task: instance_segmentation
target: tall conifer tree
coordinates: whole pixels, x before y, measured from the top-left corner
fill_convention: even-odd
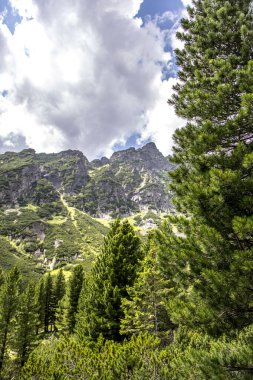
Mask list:
[[[4,274],[2,269],[0,266],[0,288],[1,286],[4,282]]]
[[[37,313],[37,309],[35,301],[35,295],[34,284],[29,283],[26,288],[22,295],[20,296],[19,305],[17,312],[16,319],[16,326],[14,338],[14,346],[17,353],[19,365],[22,367],[25,363],[31,350],[32,350],[35,339],[36,333],[36,325],[38,316]]]
[[[54,294],[55,312],[54,319],[55,329],[58,329],[57,325],[62,322],[63,318],[62,313],[63,312],[62,307],[62,302],[61,302],[64,296],[66,291],[66,287],[64,275],[62,270],[61,268],[56,277],[54,287]]]
[[[178,38],[184,42],[184,48],[176,51],[179,68],[179,82],[175,87],[175,93],[170,101],[175,107],[177,114],[187,120],[187,125],[175,133],[175,145],[173,158],[178,167],[172,174],[172,188],[176,194],[174,200],[178,210],[188,216],[185,220],[182,216],[171,221],[177,226],[177,234],[167,226],[168,233],[161,246],[164,245],[163,256],[168,272],[177,267],[174,278],[176,286],[180,294],[171,304],[171,311],[181,311],[181,315],[174,316],[178,322],[195,321],[195,325],[205,324],[209,329],[221,324],[221,329],[247,326],[252,320],[252,310],[253,295],[251,286],[253,271],[252,257],[253,225],[253,115],[253,18],[250,0],[227,1],[217,0],[193,0],[193,6],[188,8],[189,18],[182,20],[183,32],[178,33]]]
[[[148,252],[143,261],[140,269],[137,273],[137,276],[133,286],[126,289],[130,298],[124,298],[122,301],[122,309],[124,313],[124,317],[121,321],[121,333],[126,335],[139,334],[142,332],[148,332],[156,335],[162,338],[165,332],[170,330],[171,325],[166,308],[167,300],[169,292],[169,282],[164,279],[159,268],[157,249],[155,243],[151,240]]]
[[[20,291],[20,275],[19,271],[15,266],[10,272],[6,274],[5,281],[1,288],[0,293],[0,376],[3,367],[7,346],[9,335],[13,326],[15,314],[17,307],[18,303],[18,299]]]
[[[37,284],[36,288],[35,289],[35,302],[37,310],[37,317],[38,315],[36,326],[36,333],[38,336],[39,330],[40,328],[44,328],[45,318],[45,290],[44,277],[42,277]]]
[[[65,294],[65,286],[66,288],[65,280],[64,276],[63,271],[64,270],[60,269],[56,277],[55,281],[54,292],[57,305],[61,300]]]
[[[54,297],[53,288],[53,283],[52,278],[50,273],[48,273],[45,278],[44,283],[44,332],[47,333],[49,332],[49,326],[51,331],[52,331],[54,323],[55,309]]]
[[[142,257],[142,252],[140,246],[140,239],[136,236],[132,226],[127,221],[121,222],[117,219],[112,225],[110,230],[105,240],[102,254],[98,257],[91,274],[91,280],[84,286],[79,305],[79,310],[77,327],[76,331],[81,338],[85,336],[95,339],[102,333],[105,338],[120,340],[120,319],[124,316],[121,307],[121,298],[128,297],[127,290],[127,286],[132,286],[134,282],[140,258]]]
[[[84,280],[84,273],[82,265],[78,265],[74,267],[71,277],[69,281],[68,288],[67,310],[66,313],[66,323],[68,331],[70,334],[74,332],[74,330],[76,322],[76,317],[78,306],[79,298],[82,288]]]
[[[217,0],[207,0],[203,1],[193,1],[193,7],[189,9],[189,18],[181,20],[184,31],[177,36],[184,42],[184,49],[176,51],[179,68],[180,81],[175,87],[175,93],[170,102],[175,105],[177,114],[187,119],[187,125],[175,134],[175,146],[173,158],[179,168],[173,173],[173,188],[176,193],[177,206],[179,210],[197,214],[210,226],[218,230],[238,248],[251,246],[251,241],[243,231],[251,219],[253,205],[251,201],[253,193],[252,186],[253,115],[252,111],[253,97],[252,93],[253,79],[253,17],[250,0],[227,1]],[[238,234],[239,222],[243,233]]]

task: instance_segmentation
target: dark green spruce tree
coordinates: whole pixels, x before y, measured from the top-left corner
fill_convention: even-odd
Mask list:
[[[15,350],[17,353],[17,357],[19,366],[23,367],[32,349],[33,349],[36,337],[36,326],[38,317],[36,304],[35,299],[35,289],[33,283],[29,283],[24,291],[21,295],[19,299],[19,306],[16,315],[16,327],[14,331],[14,338],[13,336]]]
[[[41,328],[42,330],[42,327],[44,331],[45,315],[45,290],[44,277],[42,277],[37,284],[35,290],[35,301],[37,316],[36,331],[36,335],[38,335]]]
[[[139,261],[142,257],[142,251],[140,245],[140,239],[136,236],[132,226],[127,221],[121,222],[117,219],[112,225],[110,230],[105,240],[102,253],[98,258],[91,272],[91,277],[84,287],[80,298],[76,332],[80,338],[89,337],[95,340],[101,334],[106,338],[111,339],[120,340],[120,319],[124,316],[121,307],[121,298],[128,297],[127,286],[133,285],[138,267]]]
[[[188,7],[188,18],[182,20],[183,31],[178,34],[178,38],[184,43],[184,47],[176,52],[179,69],[178,75],[180,80],[174,88],[175,93],[169,102],[175,106],[176,113],[187,120],[186,126],[175,133],[175,145],[173,159],[178,168],[172,173],[172,188],[175,194],[174,200],[181,217],[173,220],[174,230],[168,226],[167,235],[161,244],[164,248],[162,255],[164,259],[163,268],[168,271],[175,267],[175,288],[180,295],[171,300],[170,308],[177,323],[193,323],[197,326],[204,326],[220,333],[226,329],[242,328],[252,323],[253,305],[252,279],[253,273],[252,249],[253,237],[253,71],[253,17],[251,0],[210,0],[200,1],[194,0],[192,7]]]
[[[0,268],[0,288],[2,284],[3,286],[4,280],[4,273],[1,267]]]
[[[64,297],[66,288],[65,280],[64,276],[63,271],[64,270],[60,269],[57,275],[55,280],[54,291],[56,301],[57,305],[60,300]]]
[[[55,311],[55,315],[54,319],[55,329],[58,330],[58,325],[61,324],[63,318],[62,313],[61,301],[62,301],[64,296],[66,292],[66,286],[64,274],[62,269],[60,269],[56,277],[54,287],[54,295]]]
[[[1,287],[0,292],[0,378],[3,367],[5,356],[7,348],[9,337],[14,325],[14,320],[17,307],[19,299],[20,289],[20,274],[18,269],[15,266],[11,271],[6,274],[4,283]]]
[[[157,250],[155,242],[151,240],[149,243],[148,251],[144,259],[138,272],[133,286],[127,288],[128,298],[124,298],[122,301],[122,309],[124,313],[124,317],[121,321],[121,333],[126,335],[139,334],[143,332],[148,332],[157,336],[160,338],[165,338],[166,333],[169,333],[171,326],[169,317],[166,309],[167,301],[169,294],[169,281],[164,279],[161,273],[159,266]]]
[[[53,330],[54,323],[55,319],[55,304],[54,299],[53,282],[52,277],[50,273],[48,273],[45,278],[44,281],[44,309],[43,313],[44,317],[44,332],[47,333]]]
[[[68,284],[67,304],[66,317],[66,326],[69,333],[71,334],[75,331],[74,330],[76,323],[76,317],[78,306],[79,299],[83,284],[84,280],[84,273],[82,265],[78,265],[74,267],[74,268]]]

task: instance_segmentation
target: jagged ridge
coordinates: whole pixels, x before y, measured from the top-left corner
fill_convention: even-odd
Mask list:
[[[132,148],[114,153],[110,159],[105,157],[89,162],[81,151],[69,150],[54,154],[37,154],[31,149],[26,149],[19,153],[8,152],[0,156],[0,207],[12,207],[31,203],[37,205],[59,201],[60,194],[64,194],[69,204],[94,216],[102,216],[106,214],[113,216],[127,215],[145,209],[150,209],[158,211],[167,211],[170,207],[170,195],[167,188],[168,180],[167,172],[172,168],[172,164],[161,154],[154,143],[150,143],[139,149]]]

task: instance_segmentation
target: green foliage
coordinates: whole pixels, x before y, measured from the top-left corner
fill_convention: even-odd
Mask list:
[[[251,0],[227,1],[194,1],[194,6],[189,12],[190,18],[182,21],[183,32],[177,35],[185,43],[184,48],[176,51],[180,68],[179,75],[181,82],[175,86],[175,93],[171,101],[175,106],[177,113],[188,120],[188,124],[175,134],[175,145],[173,160],[179,165],[173,174],[173,188],[176,193],[176,203],[179,210],[190,212],[203,218],[206,223],[226,235],[239,250],[241,245],[248,243],[243,239],[239,239],[233,228],[233,220],[238,217],[249,218],[253,211],[252,194],[252,167],[249,163],[252,159],[252,124],[253,120],[252,109],[252,51],[253,33],[252,14],[250,8]]]
[[[0,291],[0,377],[2,371],[6,354],[7,346],[9,339],[10,333],[13,327],[16,309],[17,309],[18,299],[20,291],[20,275],[18,269],[15,267],[10,271],[6,274],[4,283],[2,285]]]
[[[0,210],[0,233],[3,235],[13,236],[17,237],[21,235],[24,231],[30,227],[35,223],[40,222],[40,217],[37,215],[36,210],[31,209],[27,207],[27,208],[16,209],[9,212],[4,212]]]
[[[80,298],[79,309],[76,332],[81,339],[87,336],[93,339],[97,339],[101,332],[104,337],[119,340],[121,339],[119,332],[120,326],[120,320],[123,315],[121,308],[121,299],[127,296],[127,286],[132,286],[135,278],[139,262],[142,256],[142,252],[140,246],[140,239],[135,235],[133,227],[127,221],[121,222],[117,219],[112,225],[110,230],[105,240],[102,254],[98,258],[91,272],[91,277],[84,287]]]
[[[99,251],[108,228],[103,225],[89,216],[75,209],[70,209],[60,201],[57,202],[43,203],[40,207],[31,205],[11,210],[0,211],[0,246],[1,253],[0,258],[0,265],[7,268],[16,265],[20,268],[21,272],[34,276],[33,271],[40,273],[49,267],[53,260],[55,260],[54,268],[70,263],[78,263],[81,259],[84,263],[88,271],[96,255]]]
[[[53,202],[59,199],[60,198],[53,185],[48,180],[44,179],[41,179],[37,181],[35,189],[33,196],[33,200],[34,204],[40,206],[41,204]]]
[[[69,334],[73,333],[76,323],[76,316],[78,308],[78,303],[84,280],[84,273],[82,265],[78,265],[73,268],[72,274],[70,278],[68,286],[67,301],[66,325]]]
[[[64,274],[62,269],[61,268],[57,274],[55,281],[54,290],[54,296],[56,300],[57,305],[58,304],[64,296],[65,294],[66,289],[65,280]]]
[[[36,286],[35,293],[35,303],[37,316],[36,327],[36,334],[38,335],[40,329],[43,328],[44,331],[45,315],[45,290],[44,277],[41,277]]]
[[[54,327],[55,321],[56,305],[54,295],[53,282],[52,277],[50,273],[47,273],[44,280],[44,329],[45,333],[49,333],[49,327],[51,332],[52,331]]]
[[[16,169],[17,170],[28,165],[28,164],[32,163],[34,158],[35,152],[33,149],[24,149],[22,152],[18,153],[11,152],[7,152],[3,155],[0,157],[4,160],[1,163],[1,171],[3,172],[7,170],[12,170]]]
[[[165,360],[165,374],[167,371],[167,378],[174,380],[181,379],[194,379],[203,380],[212,379],[225,380],[236,379],[251,380],[253,371],[252,362],[252,325],[242,331],[234,339],[230,339],[224,336],[216,340],[212,339],[206,335],[200,334],[193,330],[179,329],[175,335],[173,345],[160,354]]]
[[[226,338],[214,340],[207,336],[199,334],[191,330],[179,329],[174,336],[174,344],[162,348],[158,339],[146,334],[141,334],[121,343],[116,343],[112,341],[104,341],[100,338],[97,343],[90,345],[85,345],[74,339],[73,337],[69,339],[63,338],[49,342],[44,342],[33,352],[24,368],[21,378],[23,380],[34,378],[45,379],[52,379],[59,378],[64,380],[69,378],[78,379],[111,380],[188,380],[217,380],[224,380],[239,379],[248,380],[252,379],[252,326],[242,331],[233,341]]]
[[[33,278],[34,280],[38,279],[39,275],[39,274],[36,270],[34,264],[29,258],[22,255],[16,250],[16,248],[11,245],[10,241],[3,237],[0,237],[0,267],[7,270],[12,268],[16,266],[25,277],[29,278]]]
[[[53,218],[53,216],[59,215],[64,216],[66,215],[66,213],[63,206],[61,202],[57,201],[54,201],[50,202],[43,202],[37,212],[39,217],[43,219],[48,218],[49,220]]]
[[[168,335],[171,326],[169,317],[166,308],[166,301],[168,300],[169,290],[169,283],[163,277],[159,268],[159,264],[157,254],[157,249],[152,239],[149,243],[149,249],[143,261],[140,269],[137,273],[136,279],[132,287],[127,288],[129,298],[122,299],[122,308],[124,313],[124,317],[121,321],[121,333],[127,335],[135,333],[148,332],[153,333],[161,338],[167,333]]]
[[[64,283],[61,271],[54,283],[49,273],[37,286],[35,310],[33,315],[32,289],[28,287],[19,297],[19,276],[16,269],[1,278],[0,286],[0,369],[7,360],[7,354],[14,347],[10,332],[17,331],[17,340],[30,350],[32,346],[33,316],[38,314],[36,326],[38,337],[43,325],[46,333],[54,327],[58,313],[65,309],[68,332],[76,335],[56,337],[44,341],[30,354],[20,379],[31,379],[156,380],[227,380],[234,379],[251,380],[253,373],[252,281],[253,275],[252,247],[253,213],[253,137],[252,133],[253,117],[253,66],[252,53],[253,39],[252,0],[194,0],[188,10],[188,18],[182,20],[182,31],[177,34],[184,44],[182,50],[176,50],[180,80],[170,101],[175,106],[177,114],[187,120],[186,126],[176,132],[173,159],[177,166],[171,174],[175,205],[180,213],[169,217],[155,234],[143,262],[140,242],[129,222],[115,220],[104,242],[104,247],[89,275],[83,280],[83,268],[76,265],[69,281],[67,295],[64,296]],[[89,251],[88,230],[93,230],[91,247],[98,253],[103,227],[94,221],[88,223],[85,215],[68,206],[65,199],[61,196],[61,203],[65,210],[65,218],[55,217],[47,220],[47,202],[44,210],[23,208],[20,216],[17,210],[0,213],[0,231],[5,237],[10,236],[16,250],[25,255],[32,251],[37,239],[32,239],[23,251],[13,239],[21,236],[24,230],[33,237],[34,223],[40,223],[46,232],[42,247],[49,251],[48,258],[62,258]],[[68,199],[83,210],[104,212],[111,208],[115,213],[130,208],[119,183],[123,180],[125,188],[131,193],[131,182],[140,186],[139,191],[156,188],[156,183],[140,177],[140,170],[129,171],[129,157],[126,151],[122,156],[114,155],[112,168],[105,166],[91,170],[92,179],[82,187],[82,193]],[[61,171],[61,186],[80,190],[81,186],[70,167],[81,163],[78,154],[62,155],[39,155],[38,160],[49,172],[50,178],[57,182]],[[34,152],[29,150],[22,153],[20,163],[15,154],[7,154],[0,172],[0,184],[5,188],[19,184],[17,180],[26,162],[30,165]],[[37,203],[52,190],[46,181],[37,184],[36,197]],[[28,356],[17,345],[17,361],[23,364]],[[5,363],[5,378],[15,378]],[[13,169],[6,177],[8,166]],[[126,169],[120,164],[127,160]],[[119,327],[128,340],[121,336]],[[56,237],[61,243],[55,246]],[[106,204],[109,195],[112,200]]]
[[[17,354],[17,358],[18,364],[22,367],[25,363],[33,347],[34,347],[36,331],[36,323],[38,318],[36,305],[35,300],[35,291],[33,283],[29,283],[25,290],[19,298],[19,306],[16,315],[16,326],[14,334],[14,342],[13,346]]]
[[[184,43],[184,48],[176,51],[180,68],[179,75],[181,82],[175,86],[175,92],[170,103],[174,104],[178,115],[187,119],[187,125],[175,133],[175,145],[173,159],[178,168],[172,173],[172,188],[175,193],[174,200],[178,211],[185,214],[186,218],[181,217],[171,220],[176,232],[168,225],[165,239],[161,244],[161,254],[163,258],[163,267],[175,284],[175,293],[168,305],[175,322],[203,328],[215,334],[228,330],[239,329],[252,323],[252,290],[250,284],[253,272],[252,251],[252,232],[251,227],[253,208],[252,143],[253,139],[252,130],[253,119],[252,108],[252,53],[253,31],[251,1],[193,1],[193,7],[189,9],[189,18],[182,21],[183,32],[177,35]]]
[[[236,328],[241,328],[251,322],[250,292],[251,260],[249,251],[237,251],[232,255],[230,243],[215,229],[201,223],[196,219],[180,217],[170,217],[164,224],[162,229],[157,232],[157,236],[162,273],[170,280],[172,289],[168,303],[169,312],[174,323],[178,325],[182,324],[198,329],[207,331],[215,335]]]
[[[78,379],[111,380],[157,380],[157,368],[156,357],[159,341],[146,335],[142,335],[138,337],[134,337],[128,342],[121,344],[110,341],[104,341],[100,339],[97,344],[90,346],[85,346],[73,338],[56,340],[40,345],[32,354],[24,369],[21,379],[24,380],[34,378],[45,379],[60,379],[64,380],[69,378]]]

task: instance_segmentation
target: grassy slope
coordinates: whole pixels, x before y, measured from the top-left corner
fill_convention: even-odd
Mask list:
[[[30,205],[13,210],[4,211],[0,211],[0,235],[2,236],[0,240],[0,265],[6,268],[15,265],[19,262],[23,270],[41,272],[45,270],[60,267],[65,265],[67,268],[78,262],[82,262],[88,271],[95,257],[101,250],[103,242],[103,238],[106,233],[108,228],[88,215],[69,206],[62,196],[61,200],[63,207],[61,214],[40,218],[41,208]]]

